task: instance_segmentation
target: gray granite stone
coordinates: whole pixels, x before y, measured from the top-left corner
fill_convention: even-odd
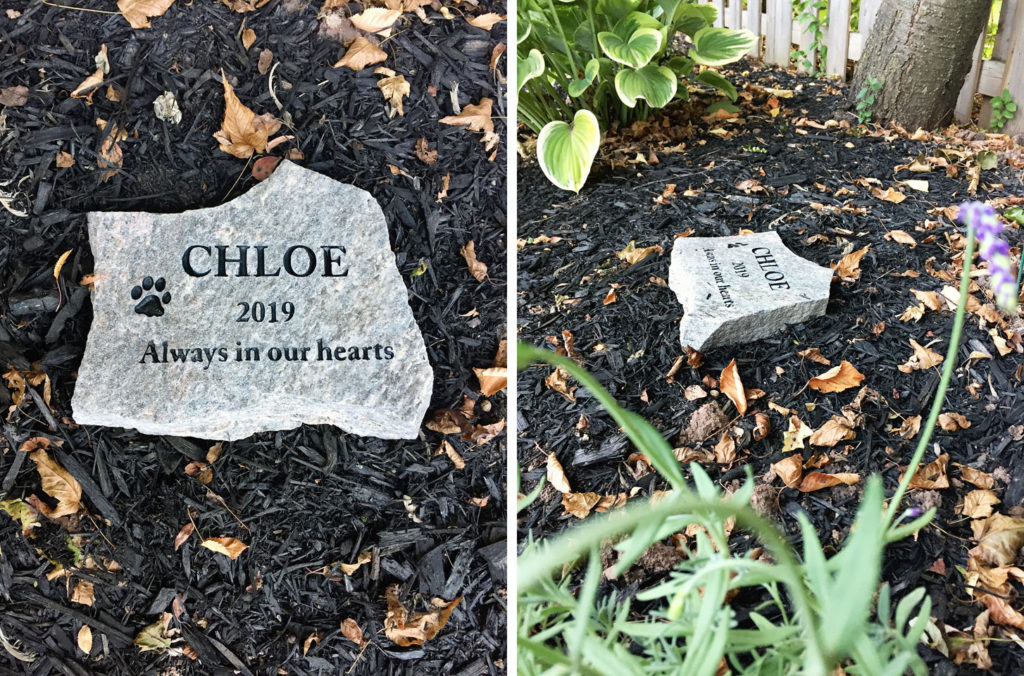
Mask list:
[[[288,429],[303,424],[333,424],[353,434],[386,438],[416,438],[429,401],[433,379],[424,344],[409,305],[406,288],[396,266],[383,213],[370,194],[284,160],[271,177],[241,197],[220,206],[177,214],[134,212],[93,212],[87,216],[97,278],[92,293],[94,317],[71,405],[78,424],[133,428],[145,433],[232,440],[263,431]]]
[[[787,324],[800,322],[824,314],[829,297],[832,271],[803,259],[786,248],[777,232],[710,238],[677,238],[673,246],[668,284],[685,308],[680,327],[681,344],[702,351],[729,344],[752,341],[775,334]]]

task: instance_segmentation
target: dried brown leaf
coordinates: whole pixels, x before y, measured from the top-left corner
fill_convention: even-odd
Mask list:
[[[333,65],[333,68],[347,67],[354,71],[358,72],[371,65],[385,61],[388,55],[385,51],[365,37],[358,37],[349,44],[343,57]]]
[[[885,235],[885,239],[894,241],[906,245],[910,246],[910,248],[916,248],[917,242],[913,236],[902,230],[891,230]]]
[[[73,98],[80,98],[85,99],[88,105],[92,105],[92,98],[96,91],[96,88],[103,82],[104,76],[102,69],[97,69],[93,74],[88,77],[73,90],[70,95]]]
[[[449,441],[445,439],[446,440],[442,440],[439,452],[443,452],[450,459],[457,469],[465,469],[465,461],[463,458]]]
[[[177,551],[189,538],[194,531],[195,525],[190,521],[183,526],[175,537],[174,542],[174,550]]]
[[[79,648],[83,653],[87,655],[91,653],[93,642],[92,629],[87,625],[83,625],[78,632],[76,641]]]
[[[660,255],[663,253],[663,248],[659,245],[655,245],[647,247],[637,248],[634,241],[632,239],[627,246],[622,250],[616,252],[616,257],[623,261],[628,265],[633,265],[641,261],[653,253]]]
[[[228,7],[233,11],[240,13],[245,13],[253,11],[260,8],[269,2],[269,0],[221,0],[222,4]]]
[[[844,360],[841,364],[817,376],[810,379],[807,385],[812,389],[825,393],[840,392],[850,388],[859,386],[865,377],[853,365]]]
[[[133,29],[151,28],[150,18],[162,16],[173,4],[174,0],[118,0],[117,7]]]
[[[429,144],[426,138],[420,137],[415,144],[415,154],[420,160],[426,164],[433,164],[437,161],[438,151],[429,148]]]
[[[410,614],[398,599],[398,585],[390,585],[386,592],[388,611],[384,621],[385,634],[395,644],[404,647],[411,645],[421,645],[427,640],[434,638],[447,622],[452,611],[463,600],[461,596],[449,602],[439,598],[431,599],[431,612]]]
[[[941,428],[946,431],[957,431],[967,429],[971,426],[971,422],[963,415],[958,413],[941,413],[938,418],[938,423]]]
[[[389,28],[403,15],[401,10],[371,7],[360,13],[350,17],[350,20],[355,27],[363,31],[370,33],[379,33]]]
[[[361,650],[367,646],[368,642],[357,622],[351,618],[347,618],[340,624],[340,629],[343,636],[359,646]]]
[[[813,433],[809,439],[809,443],[816,446],[833,447],[840,442],[854,439],[856,436],[855,430],[848,426],[846,419],[838,416],[834,416]]]
[[[215,537],[204,539],[200,545],[214,552],[225,555],[234,560],[249,547],[235,537]]]
[[[490,31],[496,24],[504,20],[507,17],[494,13],[487,13],[467,19],[467,22],[474,27],[480,28],[486,31]]]
[[[802,463],[802,456],[798,453],[784,457],[784,458],[778,462],[771,464],[771,468],[787,487],[792,488],[797,488],[800,484],[803,470]]]
[[[949,483],[947,473],[947,465],[949,458],[949,454],[942,454],[935,460],[927,464],[920,466],[911,479],[908,486],[912,489],[918,489],[931,490],[949,488]]]
[[[811,472],[804,477],[798,489],[801,492],[811,492],[834,486],[841,484],[852,485],[858,482],[860,478],[859,474],[853,473],[840,473],[832,474],[817,472]]]
[[[585,493],[563,493],[562,498],[562,504],[566,514],[570,514],[580,519],[586,518],[601,500],[601,496],[596,493],[590,492]]]
[[[995,566],[1005,566],[1013,564],[1017,558],[1018,551],[1024,544],[1024,518],[1008,516],[996,513],[981,522],[976,537],[979,542],[969,553],[972,557],[976,557],[981,562]]]
[[[490,133],[494,133],[494,126],[492,118],[492,99],[484,97],[480,100],[479,104],[467,104],[457,116],[446,116],[440,119],[440,123],[455,126],[467,126],[471,131]]]
[[[813,430],[806,425],[797,416],[790,416],[788,429],[784,434],[784,441],[782,449],[782,453],[790,453],[796,450],[804,448],[804,441],[813,435]]]
[[[561,465],[554,453],[547,454],[546,469],[546,476],[547,480],[555,489],[564,494],[572,493],[572,489]]]
[[[224,90],[225,110],[221,129],[212,135],[220,143],[219,150],[245,160],[256,152],[261,153],[267,149],[269,136],[277,132],[281,125],[280,121],[268,114],[258,116],[250,109],[243,105],[235,94],[222,71],[222,81]]]
[[[747,403],[746,392],[741,381],[738,371],[735,359],[733,359],[722,372],[720,378],[720,389],[732,402],[740,415],[745,415],[747,408]]]
[[[797,355],[803,358],[825,365],[831,365],[830,360],[822,355],[819,348],[815,347],[796,352]]]
[[[255,42],[257,38],[255,31],[249,28],[247,28],[242,31],[241,37],[241,41],[245,50],[248,50]]]
[[[958,463],[953,464],[960,470],[962,480],[982,489],[990,489],[994,487],[994,478],[989,474],[980,470]]]
[[[8,87],[0,89],[0,106],[7,107],[19,107],[25,105],[28,100],[29,91],[28,87],[21,85]]]
[[[504,389],[507,385],[508,372],[506,367],[494,367],[482,369],[473,367],[473,370],[477,376],[480,386],[481,394],[488,397]]]
[[[835,271],[842,281],[853,282],[860,278],[860,264],[862,259],[870,248],[870,244],[862,249],[850,253],[844,256],[835,267]]]
[[[1000,503],[1000,500],[992,490],[984,489],[978,489],[968,492],[958,513],[973,519],[986,518],[992,515],[994,506]]]
[[[70,599],[72,602],[91,607],[93,605],[95,598],[94,585],[90,582],[80,579],[72,590]]]
[[[479,282],[484,281],[487,277],[487,266],[476,258],[475,245],[474,240],[470,240],[460,249],[460,253],[466,261],[471,275]]]
[[[56,166],[59,168],[68,168],[74,166],[75,160],[71,154],[64,151],[59,151],[56,158]]]
[[[54,519],[76,513],[81,507],[82,488],[78,481],[63,467],[51,458],[45,449],[49,444],[49,440],[45,440],[47,444],[40,444],[38,448],[30,453],[29,457],[36,465],[41,478],[41,483],[43,491],[58,501],[57,508],[51,508],[44,503],[39,502],[39,509],[48,517]],[[37,438],[29,440],[22,445],[21,449],[36,448],[29,443],[44,438]]]
[[[931,368],[943,362],[944,357],[938,353],[917,343],[914,339],[910,339],[909,341],[914,351],[912,356],[903,364],[897,367],[902,373],[910,373],[915,370],[923,370]]]
[[[269,49],[261,49],[258,59],[257,66],[258,74],[265,75],[271,66],[273,59],[273,52]]]

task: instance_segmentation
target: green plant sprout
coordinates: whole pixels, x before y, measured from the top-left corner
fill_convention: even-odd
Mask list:
[[[538,135],[537,154],[541,169],[552,183],[562,189],[578,192],[586,181],[603,133],[614,123],[628,125],[647,118],[651,111],[688,97],[687,82],[691,79],[722,91],[731,102],[737,100],[737,91],[727,78],[711,68],[735,62],[750,50],[758,39],[750,32],[713,26],[718,12],[712,4],[698,4],[690,0],[523,0],[517,4],[517,82],[519,119]],[[679,34],[686,36],[685,48],[676,39]]]
[[[929,416],[911,460],[885,510],[881,477],[869,477],[855,523],[841,551],[828,559],[807,516],[797,514],[803,542],[800,556],[775,524],[753,511],[748,504],[755,485],[749,467],[743,487],[724,496],[699,464],[690,463],[691,487],[663,436],[643,418],[623,408],[587,371],[565,356],[524,344],[518,346],[520,370],[539,360],[563,368],[590,391],[673,490],[659,501],[638,501],[619,510],[591,518],[548,542],[529,541],[518,561],[519,674],[678,674],[714,676],[723,664],[740,674],[830,673],[840,665],[850,674],[927,674],[927,668],[915,649],[930,617],[931,602],[922,588],[911,590],[893,607],[888,584],[879,585],[883,547],[927,526],[936,510],[901,509],[901,501],[929,445],[953,373],[963,328],[976,238],[1000,309],[1015,313],[1018,289],[1009,276],[1007,247],[992,207],[971,202],[961,206],[960,219],[968,226],[959,298],[944,366]],[[693,524],[699,525],[692,554],[661,583],[636,595],[637,601],[660,604],[635,620],[631,600],[610,592],[598,601],[602,546],[614,542],[620,558],[610,572],[612,579],[628,570],[650,546]],[[772,561],[731,552],[724,523],[728,517],[763,543]],[[742,622],[726,599],[741,589],[757,602]],[[573,594],[571,568],[582,565],[582,580]]]
[[[873,114],[873,106],[875,102],[875,93],[880,90],[882,86],[879,80],[871,76],[867,76],[864,85],[858,93],[857,98],[856,110],[859,124],[866,124],[871,121]]]
[[[795,0],[793,6],[796,13],[796,20],[804,24],[805,30],[811,37],[811,43],[803,50],[794,50],[793,56],[803,68],[813,75],[819,77],[825,75],[823,67],[826,61],[828,48],[824,41],[825,37],[824,30],[828,23],[827,16],[828,0]],[[816,58],[812,60],[811,54],[816,54]]]
[[[766,148],[758,146],[750,145],[743,145],[742,148],[745,151],[753,153],[759,153],[763,154],[768,152]]]
[[[1014,117],[1017,110],[1017,105],[1012,99],[1009,89],[1004,88],[1000,96],[991,98],[992,113],[990,125],[992,130],[997,132],[1002,129],[1005,124]]]

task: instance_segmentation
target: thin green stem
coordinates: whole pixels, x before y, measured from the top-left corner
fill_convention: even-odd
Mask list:
[[[893,523],[901,501],[915,473],[919,467],[933,434],[955,366],[965,317],[971,270],[975,247],[975,237],[973,227],[969,225],[967,229],[967,241],[963,259],[963,269],[960,282],[959,299],[942,373],[928,418],[912,458],[890,502],[884,518],[883,531],[887,531]]]
[[[567,39],[555,6],[553,0],[547,0],[547,4],[552,16],[554,24],[562,40],[563,51],[569,59],[572,68],[575,76],[577,68],[575,57]]]

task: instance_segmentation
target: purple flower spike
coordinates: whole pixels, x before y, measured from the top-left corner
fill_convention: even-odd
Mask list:
[[[1012,313],[1016,311],[1018,303],[1018,290],[1009,251],[1009,245],[1001,236],[1003,225],[998,219],[993,208],[989,205],[975,201],[963,203],[960,207],[959,221],[973,228],[979,243],[979,253],[983,260],[987,261],[990,284],[995,296],[997,305],[1005,312]]]

